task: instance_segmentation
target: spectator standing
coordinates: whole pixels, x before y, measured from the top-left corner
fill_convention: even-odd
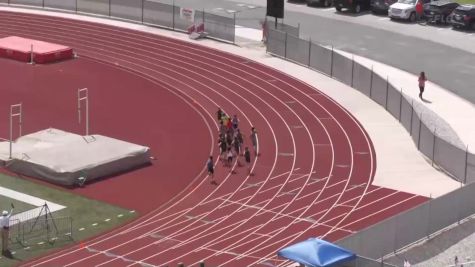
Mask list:
[[[10,258],[13,256],[8,248],[9,236],[9,224],[10,218],[13,212],[14,207],[12,203],[11,205],[12,208],[10,212],[9,212],[5,210],[2,212],[2,216],[0,219],[0,225],[2,229],[2,255],[6,256],[6,257]]]
[[[419,96],[421,100],[422,98],[423,100],[423,94],[425,87],[425,83],[427,80],[425,73],[426,72],[421,72],[419,76],[418,81],[420,92]]]
[[[416,4],[416,8],[415,6],[416,12],[416,17],[417,15],[416,20],[418,21],[422,19],[423,15],[423,9],[424,9],[422,0],[418,0]]]
[[[257,136],[257,132],[255,128],[256,127],[252,127],[251,129],[251,133],[250,137],[253,148],[254,148],[255,156],[258,156],[258,145]]]

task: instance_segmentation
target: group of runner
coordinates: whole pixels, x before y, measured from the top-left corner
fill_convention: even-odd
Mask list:
[[[237,115],[229,116],[218,107],[217,118],[219,125],[219,132],[218,143],[220,150],[220,159],[223,163],[224,166],[230,168],[230,172],[233,173],[233,163],[235,159],[238,166],[242,166],[241,162],[239,159],[240,155],[244,157],[247,167],[249,175],[252,175],[251,170],[251,154],[248,146],[243,150],[242,150],[244,139],[239,127],[239,120]],[[214,165],[213,158],[211,155],[207,162],[207,166],[208,174],[211,179],[211,184],[218,185],[214,179]],[[258,156],[257,145],[257,132],[255,128],[251,127],[250,141],[253,147],[255,156]]]

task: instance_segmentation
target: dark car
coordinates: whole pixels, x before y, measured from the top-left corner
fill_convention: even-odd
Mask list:
[[[390,5],[391,5],[397,2],[397,0],[371,0],[371,8],[372,12],[377,13],[387,13]]]
[[[336,10],[339,12],[344,8],[348,9],[352,12],[355,13],[359,13],[364,9],[369,9],[370,7],[370,1],[372,0],[334,0],[333,2]]]
[[[458,3],[450,1],[441,0],[441,1],[432,2],[428,7],[424,9],[424,15],[428,23],[448,23],[451,17],[451,13],[460,5]]]
[[[450,22],[454,28],[466,28],[470,29],[475,30],[475,5],[462,5],[458,7],[452,13]]]
[[[330,7],[332,5],[333,1],[331,0],[307,0],[307,5],[309,6],[313,6],[317,5],[319,6]]]

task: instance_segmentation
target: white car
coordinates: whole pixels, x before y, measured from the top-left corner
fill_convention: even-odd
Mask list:
[[[416,15],[416,6],[417,0],[400,0],[396,3],[392,4],[389,8],[388,12],[388,16],[392,19],[401,19],[408,20],[412,22],[415,22],[417,18]],[[426,5],[430,3],[432,1],[428,0],[423,0],[423,4]]]

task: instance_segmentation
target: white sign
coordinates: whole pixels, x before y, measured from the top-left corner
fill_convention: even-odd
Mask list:
[[[183,19],[187,20],[191,22],[194,22],[195,16],[195,11],[194,9],[186,8],[180,8],[180,18]]]

